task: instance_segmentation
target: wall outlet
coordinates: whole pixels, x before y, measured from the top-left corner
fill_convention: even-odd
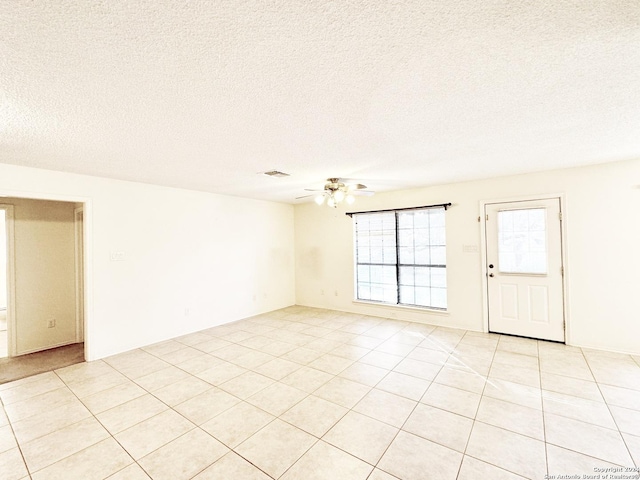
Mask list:
[[[322,295],[325,295],[325,293],[324,289],[321,289],[320,294],[320,295],[324,296]]]
[[[110,254],[110,260],[113,261],[124,261],[125,259],[125,252],[121,251],[111,251]]]
[[[335,291],[335,295],[337,298],[338,294],[338,292],[336,289]]]
[[[184,316],[189,316],[190,314],[190,308],[186,307],[188,308],[185,308],[184,312]]]
[[[48,328],[55,328],[56,326],[56,320],[55,318],[53,319],[48,320],[47,325]]]

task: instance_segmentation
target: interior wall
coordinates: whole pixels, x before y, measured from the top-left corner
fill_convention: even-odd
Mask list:
[[[448,307],[446,314],[414,309],[354,303],[354,281],[353,226],[343,207],[332,209],[311,202],[295,206],[296,262],[296,300],[298,304],[480,331],[484,329],[483,310],[483,269],[481,261],[480,201],[497,199],[508,199],[531,195],[560,194],[564,196],[563,212],[566,255],[565,274],[568,344],[640,354],[640,324],[637,320],[640,309],[640,255],[638,247],[640,243],[640,160],[598,165],[377,194],[372,197],[359,197],[349,211],[360,211],[409,207],[452,202],[452,207],[446,212]]]
[[[293,207],[288,205],[108,179],[0,164],[0,195],[70,200],[85,203],[86,312],[87,326],[85,333],[88,359],[92,360],[264,312],[292,305],[295,301]]]
[[[14,205],[14,222],[15,290],[16,299],[14,324],[17,337],[16,354],[23,354],[67,344],[74,343],[76,338],[75,299],[75,272],[74,203],[35,200],[16,198],[3,198],[2,203]],[[49,321],[55,319],[55,327],[48,327]]]
[[[0,210],[0,310],[6,309],[7,305],[7,278],[6,274],[7,264],[7,259],[6,255],[7,251],[6,238],[6,215],[4,210]]]

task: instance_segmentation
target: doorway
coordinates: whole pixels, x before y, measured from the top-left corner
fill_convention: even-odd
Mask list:
[[[545,198],[536,200],[490,203],[484,204],[488,319],[488,330],[492,332],[560,342],[565,342],[564,295],[563,289],[562,218],[560,198]]]
[[[7,274],[7,262],[6,213],[4,209],[0,209],[0,359],[8,356],[7,314],[7,296],[8,291]]]

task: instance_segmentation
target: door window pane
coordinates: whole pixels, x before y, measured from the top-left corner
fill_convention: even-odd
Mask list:
[[[534,208],[532,209],[506,210],[498,212],[498,268],[501,273],[547,274],[546,215],[546,208]]]

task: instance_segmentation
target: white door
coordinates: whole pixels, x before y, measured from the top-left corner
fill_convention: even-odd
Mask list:
[[[547,340],[565,342],[563,298],[563,273],[561,239],[561,221],[560,198],[504,203],[485,204],[486,247],[489,318],[489,331]]]

